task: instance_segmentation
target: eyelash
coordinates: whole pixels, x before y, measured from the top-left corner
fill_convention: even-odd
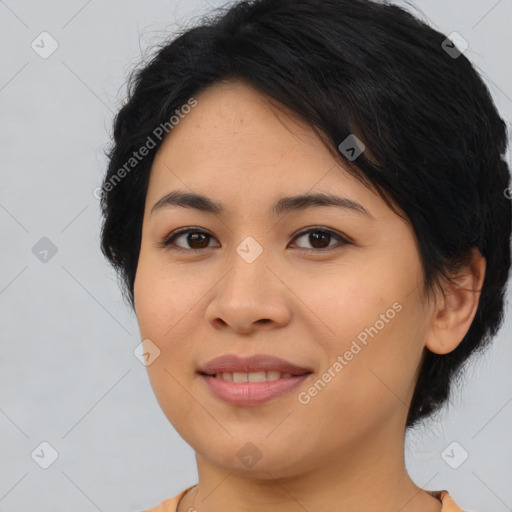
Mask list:
[[[163,241],[157,245],[160,248],[165,248],[169,250],[173,250],[196,253],[211,247],[207,247],[200,249],[187,249],[182,247],[176,246],[173,242],[180,236],[191,233],[200,233],[208,236],[214,238],[211,234],[201,229],[195,228],[184,228],[176,231],[165,237]],[[309,228],[296,234],[293,239],[294,240],[310,233],[319,232],[328,235],[337,239],[342,245],[346,245],[352,243],[348,238],[330,229],[318,226],[316,227]],[[326,252],[337,247],[335,245],[320,249],[298,248],[306,252],[315,253]],[[174,244],[174,248],[170,246]]]

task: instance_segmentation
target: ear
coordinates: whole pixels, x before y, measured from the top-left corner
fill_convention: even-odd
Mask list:
[[[453,351],[460,343],[468,331],[475,316],[477,310],[486,269],[486,261],[477,248],[472,248],[469,263],[459,270],[456,275],[452,276],[453,283],[447,283],[437,297],[437,303],[432,311],[431,324],[426,336],[425,345],[430,351],[439,354],[444,354]]]

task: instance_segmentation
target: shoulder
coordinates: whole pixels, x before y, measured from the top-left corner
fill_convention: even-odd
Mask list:
[[[444,490],[440,492],[440,498],[442,502],[442,512],[464,512],[455,502],[448,492]]]
[[[442,507],[441,512],[465,512],[457,505],[454,500],[450,495],[448,491],[444,490],[438,491],[431,491],[427,490],[427,492],[437,499],[442,502]]]
[[[155,507],[149,509],[145,509],[145,510],[141,512],[176,512],[177,505],[179,500],[179,496],[173,498],[171,498],[164,501]]]
[[[155,507],[141,511],[144,512],[176,512],[177,506],[180,500],[185,493],[194,486],[190,486],[182,491],[177,495],[175,497],[171,498],[165,500]]]
[[[446,489],[441,491],[427,491],[432,495],[439,499],[442,503],[442,512],[464,512],[455,502]],[[144,512],[175,512],[179,501],[186,492],[194,486],[191,486],[172,498],[165,500],[155,507],[141,511]]]

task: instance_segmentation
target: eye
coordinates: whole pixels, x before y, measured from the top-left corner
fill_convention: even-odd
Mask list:
[[[209,242],[213,237],[207,232],[194,228],[187,228],[176,231],[164,239],[162,243],[158,246],[163,247],[167,247],[171,245],[177,245],[177,249],[189,250],[194,251],[203,249],[208,247]],[[175,243],[175,241],[180,239],[185,236],[185,243],[190,245],[187,247],[181,246]]]
[[[320,227],[314,227],[302,232],[295,236],[294,241],[307,236],[307,243],[310,243],[313,247],[312,249],[307,247],[298,247],[309,251],[320,252],[323,250],[328,249],[338,244],[330,244],[333,238],[339,241],[338,245],[344,245],[350,243],[348,239],[341,235],[329,229]]]
[[[214,239],[212,235],[205,231],[195,228],[184,228],[172,233],[163,240],[158,246],[163,248],[173,245],[179,250],[198,251],[210,247],[209,242]],[[331,248],[337,245],[343,245],[351,243],[346,237],[329,229],[320,227],[314,227],[295,235],[294,241],[308,236],[307,240],[314,248],[302,247],[299,244],[299,248],[315,252],[321,252]],[[185,246],[175,243],[182,238],[185,242],[181,242],[189,246]],[[338,244],[331,244],[333,239],[337,240]]]

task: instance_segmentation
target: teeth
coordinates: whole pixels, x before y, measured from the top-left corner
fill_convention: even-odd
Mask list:
[[[267,380],[272,381],[277,380],[280,378],[281,374],[280,372],[276,371],[268,371],[267,374]]]
[[[248,382],[248,374],[246,373],[240,373],[237,372],[233,373],[233,382],[238,382],[236,383],[244,382]]]
[[[262,372],[255,372],[249,373],[247,374],[248,378],[248,382],[262,382],[266,381],[266,372],[264,371]]]
[[[227,372],[219,373],[215,374],[215,378],[231,382],[241,383],[250,382],[257,382],[272,381],[277,380],[281,378],[291,378],[293,374],[287,373],[280,374],[282,373],[278,371],[262,371],[258,372],[249,372],[251,373],[237,372],[231,373]]]

